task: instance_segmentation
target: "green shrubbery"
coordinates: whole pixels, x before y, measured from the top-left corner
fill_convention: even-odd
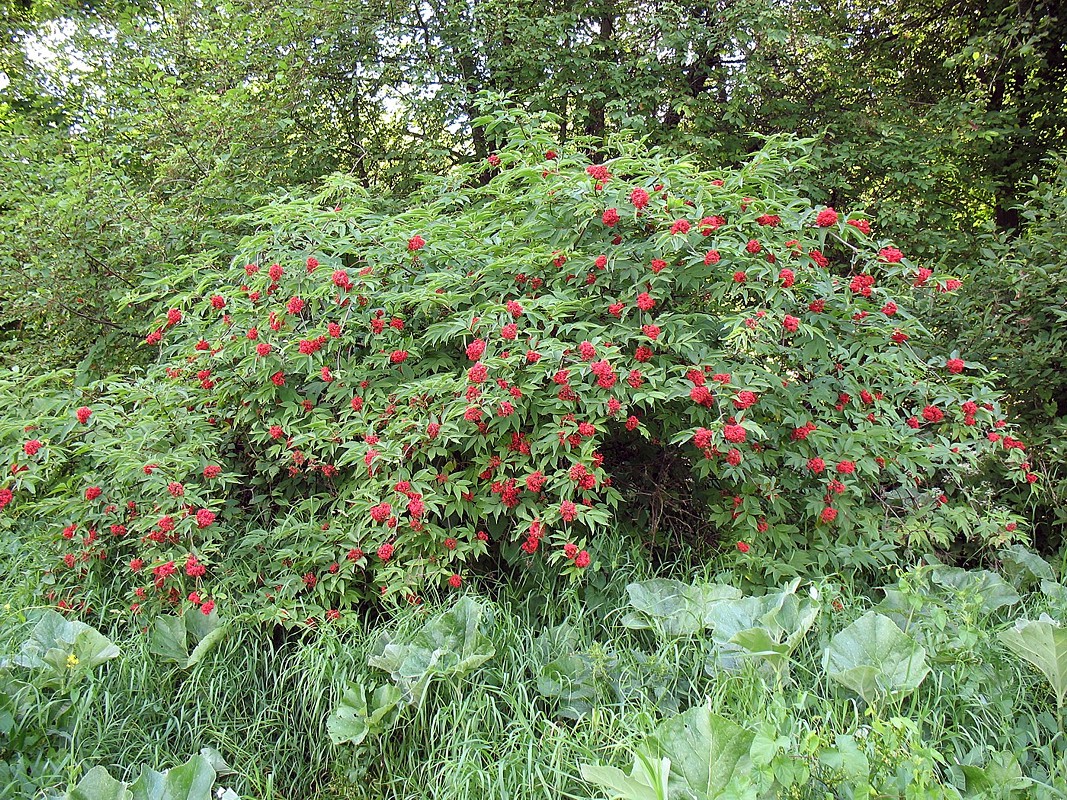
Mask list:
[[[742,169],[706,175],[684,162],[619,142],[619,157],[593,166],[572,148],[556,153],[547,135],[510,129],[514,142],[475,171],[429,181],[402,214],[381,214],[374,198],[338,176],[316,198],[279,200],[249,218],[257,227],[228,267],[209,256],[173,282],[197,284],[166,299],[147,330],[145,347],[159,350],[158,362],[140,376],[51,393],[44,378],[5,419],[4,437],[14,463],[6,518],[30,525],[54,584],[49,597],[69,608],[224,607],[278,620],[322,620],[371,597],[415,600],[431,587],[459,587],[490,554],[511,564],[537,562],[574,577],[597,566],[604,538],[623,535],[613,522],[628,501],[612,479],[631,465],[610,457],[626,437],[646,440],[652,458],[671,458],[692,470],[683,480],[704,520],[695,535],[739,550],[752,571],[864,570],[895,562],[899,544],[919,549],[993,546],[1014,538],[1015,518],[999,507],[982,472],[1002,470],[1024,486],[1036,477],[978,363],[934,346],[916,309],[950,302],[959,281],[909,261],[860,214],[817,208],[777,187],[798,162],[773,142]]]
[[[990,236],[981,241],[959,302],[939,309],[936,325],[963,350],[973,355],[998,373],[998,382],[1009,398],[1010,413],[1033,446],[1034,469],[1042,474],[1038,492],[1019,495],[1005,486],[1005,499],[1015,508],[1032,516],[1041,547],[1051,553],[1063,544],[1063,527],[1067,520],[1067,477],[1062,464],[1067,463],[1067,325],[1067,231],[1062,223],[1067,211],[1067,165],[1061,157],[1050,162],[1051,180],[1031,183],[1020,211],[1025,226],[1014,236]]]

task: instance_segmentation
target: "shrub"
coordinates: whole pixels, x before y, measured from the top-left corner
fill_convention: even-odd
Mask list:
[[[977,476],[991,459],[1001,461],[1020,483],[1030,478],[1023,444],[1014,439],[980,365],[937,348],[911,307],[915,296],[950,304],[959,282],[909,261],[862,214],[815,207],[778,187],[800,163],[787,145],[773,141],[741,169],[705,175],[690,164],[619,141],[617,157],[598,165],[540,133],[520,134],[523,121],[489,164],[426,182],[403,213],[387,214],[347,176],[334,176],[317,197],[281,197],[241,222],[257,225],[229,266],[217,267],[207,252],[195,291],[176,294],[144,332],[159,361],[140,379],[49,395],[27,410],[10,400],[5,433],[16,465],[10,514],[34,526],[53,569],[55,599],[68,603],[192,604],[202,609],[236,601],[271,619],[331,618],[364,597],[417,600],[428,587],[460,588],[477,560],[492,551],[515,563],[536,561],[574,577],[595,566],[602,539],[627,535],[616,514],[626,499],[613,483],[607,445],[616,435],[636,435],[692,465],[693,488],[707,502],[704,536],[738,549],[751,567],[772,552],[792,568],[857,569],[894,559],[898,543],[921,547],[1001,543],[1014,527]],[[511,122],[482,120],[498,136]]]
[[[1050,181],[1031,183],[1019,210],[1023,224],[1017,236],[988,236],[981,242],[972,269],[975,276],[956,304],[937,310],[936,324],[950,339],[997,372],[996,384],[1004,390],[1010,411],[1032,444],[1031,468],[1042,476],[1037,493],[1007,490],[1006,500],[1019,509],[1029,504],[1035,523],[1035,538],[1047,553],[1062,545],[1063,527],[1067,520],[1067,473],[1063,468],[1067,455],[1067,372],[1064,359],[1067,340],[1067,232],[1062,221],[1067,211],[1067,158],[1062,156],[1049,162]]]

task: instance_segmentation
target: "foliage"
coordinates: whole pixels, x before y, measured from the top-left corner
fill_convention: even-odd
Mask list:
[[[348,744],[359,745],[369,736],[381,735],[390,729],[400,715],[402,698],[401,690],[394,685],[377,686],[373,691],[365,690],[362,686],[354,685],[345,690],[341,702],[334,711],[327,722],[331,743],[336,744]]]
[[[736,588],[722,585],[695,586],[668,579],[654,579],[628,585],[629,603],[634,610],[627,613],[622,620],[624,626],[634,629],[651,629],[664,636],[691,635],[704,631],[709,623],[709,616],[713,608],[720,603],[739,597],[740,593]]]
[[[64,688],[76,682],[96,668],[119,655],[119,648],[92,627],[76,620],[67,620],[59,613],[49,610],[42,614],[27,640],[23,643],[21,651],[13,660],[13,664],[36,671],[39,676],[34,680],[39,686],[47,688]]]
[[[630,779],[614,768],[582,766],[583,779],[614,789],[616,796],[631,799],[678,797],[699,799],[720,797],[735,776],[747,767],[747,754],[754,735],[734,723],[710,713],[707,708],[698,707],[668,719],[659,726],[644,745],[648,752],[636,755],[634,772]],[[634,791],[638,783],[635,779],[638,763],[648,770],[649,765],[659,765],[655,780],[661,786],[652,794],[643,786]],[[667,772],[665,791],[660,791],[663,787],[662,772]],[[654,782],[647,789],[657,788]]]
[[[885,698],[914,692],[929,673],[925,650],[897,627],[891,619],[875,612],[868,613],[834,636],[825,652],[823,665],[832,679],[854,691],[868,703]]]
[[[180,616],[162,615],[155,618],[151,624],[151,647],[154,654],[165,660],[174,662],[184,669],[188,669],[203,659],[229,631],[229,627],[219,619],[217,612],[213,611],[207,615],[199,614],[191,611]]]
[[[126,784],[113,778],[104,767],[98,766],[91,769],[67,795],[67,800],[209,800],[214,796],[219,800],[237,800],[237,795],[231,790],[220,789],[213,795],[212,788],[217,774],[210,761],[202,755],[193,757],[185,764],[160,772],[144,767],[134,782]]]
[[[91,703],[93,695],[93,673],[120,654],[119,648],[99,631],[79,621],[66,619],[55,611],[48,610],[34,616],[33,624],[19,644],[19,651],[11,658],[0,658],[0,733],[4,734],[0,748],[0,793],[18,792],[25,795],[43,780],[55,779],[66,765],[69,757],[65,744],[75,730],[79,703]],[[12,625],[11,640],[20,637],[27,625]],[[4,618],[5,635],[12,620]]]
[[[370,666],[386,671],[402,691],[405,702],[416,707],[421,705],[431,680],[450,677],[461,678],[491,658],[495,652],[485,632],[493,620],[484,607],[468,597],[462,597],[451,609],[423,627],[411,642],[393,643],[384,633],[377,646],[375,654],[368,660]]]
[[[1025,224],[1018,236],[986,236],[976,247],[977,256],[958,303],[939,310],[936,324],[945,336],[959,343],[960,349],[987,363],[999,376],[998,383],[1005,388],[1013,417],[1019,420],[1031,443],[1028,458],[1031,468],[1043,475],[1039,493],[1025,497],[1013,496],[1008,488],[1005,495],[1020,510],[1030,504],[1037,526],[1038,539],[1047,553],[1058,548],[1062,540],[1061,528],[1067,519],[1067,481],[1062,464],[1067,463],[1067,386],[1064,382],[1065,322],[1067,318],[1067,236],[1061,221],[1067,213],[1067,164],[1061,156],[1049,161],[1050,181],[1029,181],[1018,213]]]
[[[1058,0],[893,0],[872,9],[849,2],[398,2],[330,0],[305,4],[0,2],[0,453],[9,465],[0,481],[0,796],[206,797],[231,760],[233,789],[253,798],[588,798],[595,784],[618,797],[1062,798],[1067,792],[1062,637],[1067,595],[1054,566],[1018,543],[1028,534],[1046,557],[1062,546],[1067,492],[1064,370],[1064,158],[1067,16]]]
[[[780,591],[728,600],[716,606],[709,615],[713,639],[717,648],[717,662],[724,665],[736,664],[741,659],[766,662],[778,675],[784,679],[790,655],[799,645],[816,620],[819,610],[816,590],[810,599],[798,597],[796,591],[801,581],[798,577]]]
[[[137,780],[142,762],[174,767],[204,747],[218,749],[235,772],[223,781],[241,796],[339,798],[421,797],[449,800],[604,796],[580,778],[579,764],[631,768],[636,753],[647,761],[631,779],[653,786],[701,772],[700,749],[672,754],[676,738],[655,746],[657,730],[673,717],[688,721],[696,712],[741,728],[750,744],[724,796],[860,796],[872,790],[894,797],[994,797],[999,791],[1051,798],[1067,787],[1055,695],[1043,676],[1003,645],[998,635],[1021,619],[1067,616],[1067,591],[1056,581],[1012,583],[1020,602],[983,612],[980,592],[947,588],[931,580],[932,565],[905,571],[889,588],[907,613],[884,611],[926,650],[929,673],[915,691],[866,705],[827,675],[822,666],[823,650],[836,634],[863,617],[874,600],[862,586],[826,580],[798,587],[797,597],[819,596],[819,612],[810,631],[788,655],[790,682],[743,660],[729,670],[705,670],[717,647],[712,638],[625,627],[620,621],[629,608],[627,586],[650,579],[647,563],[623,566],[602,590],[605,599],[596,612],[560,578],[551,588],[558,601],[535,611],[516,587],[502,587],[492,602],[472,594],[467,600],[494,612],[483,633],[495,654],[461,679],[432,681],[420,708],[404,704],[391,681],[375,691],[384,674],[370,664],[384,631],[395,644],[413,644],[447,612],[407,606],[375,620],[348,615],[287,638],[240,619],[210,655],[185,671],[152,656],[152,635],[135,628],[114,636],[122,654],[92,673],[92,689],[69,708],[71,766],[84,772],[101,763],[123,783]],[[572,697],[537,692],[541,665],[570,652],[587,665],[594,689],[581,709]],[[364,719],[355,687],[362,687],[368,730],[362,742],[331,744],[331,735]],[[695,574],[697,585],[730,584],[735,576],[709,570]],[[6,648],[17,653],[32,626],[22,626]],[[696,736],[703,728],[675,723],[677,735]],[[988,585],[980,570],[961,587]],[[49,787],[65,786],[66,776],[53,773]]]
[[[592,564],[622,496],[606,454],[617,437],[636,436],[689,465],[714,538],[737,541],[754,569],[760,552],[787,553],[785,576],[811,568],[865,570],[896,558],[896,547],[981,546],[1009,541],[1012,516],[996,507],[980,473],[1000,460],[1023,482],[1034,479],[979,365],[931,350],[910,303],[950,297],[954,280],[916,265],[868,230],[862,215],[815,209],[777,184],[804,159],[788,143],[772,143],[741,170],[705,175],[689,163],[638,147],[602,166],[568,150],[543,158],[552,141],[520,114],[493,122],[515,135],[486,186],[464,186],[468,173],[430,182],[404,214],[381,213],[374,199],[339,176],[316,198],[279,200],[254,215],[259,231],[245,239],[232,267],[200,269],[195,290],[173,294],[149,328],[146,347],[160,347],[159,361],[141,377],[48,394],[6,421],[6,442],[19,471],[8,480],[16,499],[6,513],[34,524],[44,552],[52,551],[57,600],[106,608],[123,594],[139,608],[190,602],[206,613],[229,598],[274,620],[317,618],[371,596],[415,599],[430,586],[457,585],[490,550],[513,564],[539,560],[576,577]]]
[[[1059,623],[1046,615],[1039,620],[1018,620],[1014,626],[1000,633],[1000,640],[1013,652],[1039,669],[1049,681],[1056,695],[1058,706],[1062,709],[1067,696],[1067,633],[1061,628]]]

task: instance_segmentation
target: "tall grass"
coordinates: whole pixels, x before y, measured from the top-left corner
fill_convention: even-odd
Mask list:
[[[330,744],[325,721],[350,682],[368,686],[386,682],[389,676],[366,665],[383,628],[403,642],[441,608],[434,602],[371,619],[351,614],[337,622],[286,634],[250,621],[234,620],[231,634],[204,660],[186,672],[156,658],[143,631],[111,629],[123,655],[98,672],[81,699],[70,747],[71,779],[93,765],[105,765],[114,775],[132,779],[141,764],[167,768],[208,747],[218,750],[235,772],[220,780],[244,797],[268,800],[550,800],[598,796],[578,778],[581,763],[610,763],[627,768],[636,744],[674,709],[708,702],[715,712],[742,724],[828,735],[869,731],[874,719],[909,718],[919,725],[922,741],[942,755],[947,764],[980,763],[993,751],[1015,752],[1029,775],[1047,785],[1067,786],[1066,750],[1050,691],[1040,676],[997,644],[994,633],[1009,617],[1067,612],[1054,597],[1034,592],[1022,608],[955,620],[929,654],[936,669],[914,695],[871,710],[830,683],[820,663],[828,639],[878,601],[878,593],[837,580],[816,582],[824,601],[833,594],[843,605],[823,602],[820,619],[795,653],[789,672],[778,680],[752,666],[735,672],[716,669],[706,637],[670,639],[623,626],[627,582],[648,577],[649,569],[638,559],[622,559],[609,577],[581,588],[560,586],[543,574],[481,586],[481,600],[493,613],[488,630],[496,655],[463,680],[432,683],[422,706],[405,714],[396,729],[359,747]],[[536,683],[543,652],[542,633],[565,622],[614,691],[604,692],[590,712],[574,720],[564,715],[556,701],[540,695]],[[9,569],[3,581],[15,603],[28,600],[27,585]],[[4,651],[9,653],[25,630],[6,623]],[[713,567],[691,565],[692,579],[712,579]],[[826,789],[812,784],[812,798]]]

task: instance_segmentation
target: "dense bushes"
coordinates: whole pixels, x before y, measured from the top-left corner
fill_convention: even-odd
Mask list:
[[[624,498],[612,483],[607,444],[622,431],[640,436],[691,464],[695,491],[706,506],[707,532],[755,566],[774,553],[778,571],[867,568],[894,560],[897,543],[924,548],[1001,543],[1017,528],[978,477],[994,460],[1022,485],[1036,479],[979,364],[932,346],[914,306],[949,303],[960,282],[913,263],[860,214],[816,207],[778,188],[795,165],[787,147],[772,143],[741,170],[703,175],[688,163],[618,142],[620,156],[602,165],[515,128],[513,143],[473,172],[428,181],[403,214],[381,214],[374,197],[336,176],[318,197],[277,200],[243,222],[258,226],[228,267],[203,258],[194,291],[175,294],[147,327],[145,346],[159,351],[158,363],[140,378],[49,396],[7,420],[5,436],[17,467],[8,480],[11,515],[31,525],[52,562],[56,601],[105,605],[240,602],[269,618],[329,617],[367,596],[416,599],[428,586],[459,587],[489,550],[515,563],[538,561],[575,576],[597,565],[598,539],[626,534],[609,524]],[[500,134],[512,122],[487,121]]]
[[[1010,412],[1032,443],[1034,468],[1042,473],[1038,494],[1007,492],[1005,500],[1034,519],[1039,546],[1051,553],[1063,543],[1063,526],[1067,520],[1067,477],[1063,466],[1067,457],[1067,325],[1067,230],[1062,223],[1067,211],[1067,163],[1061,158],[1049,164],[1055,177],[1048,182],[1032,182],[1019,212],[1025,226],[1015,235],[984,238],[969,269],[972,275],[958,302],[938,311],[937,327],[961,348],[981,360],[997,373],[997,382],[1009,399]]]

